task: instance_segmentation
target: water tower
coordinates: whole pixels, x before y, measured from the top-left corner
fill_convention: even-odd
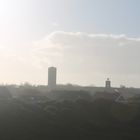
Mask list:
[[[57,72],[57,68],[55,67],[49,67],[48,70],[48,86],[50,89],[54,89],[56,86],[56,82]]]

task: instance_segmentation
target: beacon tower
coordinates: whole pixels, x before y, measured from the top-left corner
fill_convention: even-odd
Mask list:
[[[109,78],[108,77],[105,83],[105,87],[107,88],[111,88],[111,82]]]

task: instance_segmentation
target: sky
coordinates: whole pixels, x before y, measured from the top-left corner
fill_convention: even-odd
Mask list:
[[[64,84],[71,83],[81,85],[87,85],[104,86],[105,80],[109,77],[112,82],[112,86],[118,87],[118,86],[123,85],[130,87],[140,87],[140,64],[139,60],[140,42],[140,29],[139,31],[140,20],[139,16],[140,12],[139,8],[140,4],[140,0],[11,0],[0,0],[0,62],[1,66],[0,71],[0,83],[17,84],[28,82],[32,84],[47,84],[47,72],[49,66],[56,66],[58,70],[58,83]]]

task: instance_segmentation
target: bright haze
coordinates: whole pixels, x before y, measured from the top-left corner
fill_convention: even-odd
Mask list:
[[[33,84],[47,84],[47,70],[49,66],[55,66],[58,70],[58,83],[71,83],[83,85],[90,85],[103,86],[106,78],[110,76],[113,86],[118,86],[121,84],[128,86],[140,87],[139,83],[140,81],[140,28],[139,30],[140,20],[139,16],[140,14],[140,0],[11,0],[1,0],[0,3],[0,75],[0,83],[17,84],[27,81]]]

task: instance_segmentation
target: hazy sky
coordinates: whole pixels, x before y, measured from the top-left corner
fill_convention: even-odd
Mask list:
[[[140,31],[139,27],[140,23],[140,1],[138,0],[0,0],[0,65],[1,63],[0,72],[0,83],[19,83],[27,81],[34,84],[47,84],[47,70],[48,66],[54,66],[58,67],[58,83],[73,83],[77,84],[103,86],[106,78],[110,77],[113,83],[113,86],[118,86],[121,84],[128,86],[140,87],[140,63],[139,59],[140,45]]]

